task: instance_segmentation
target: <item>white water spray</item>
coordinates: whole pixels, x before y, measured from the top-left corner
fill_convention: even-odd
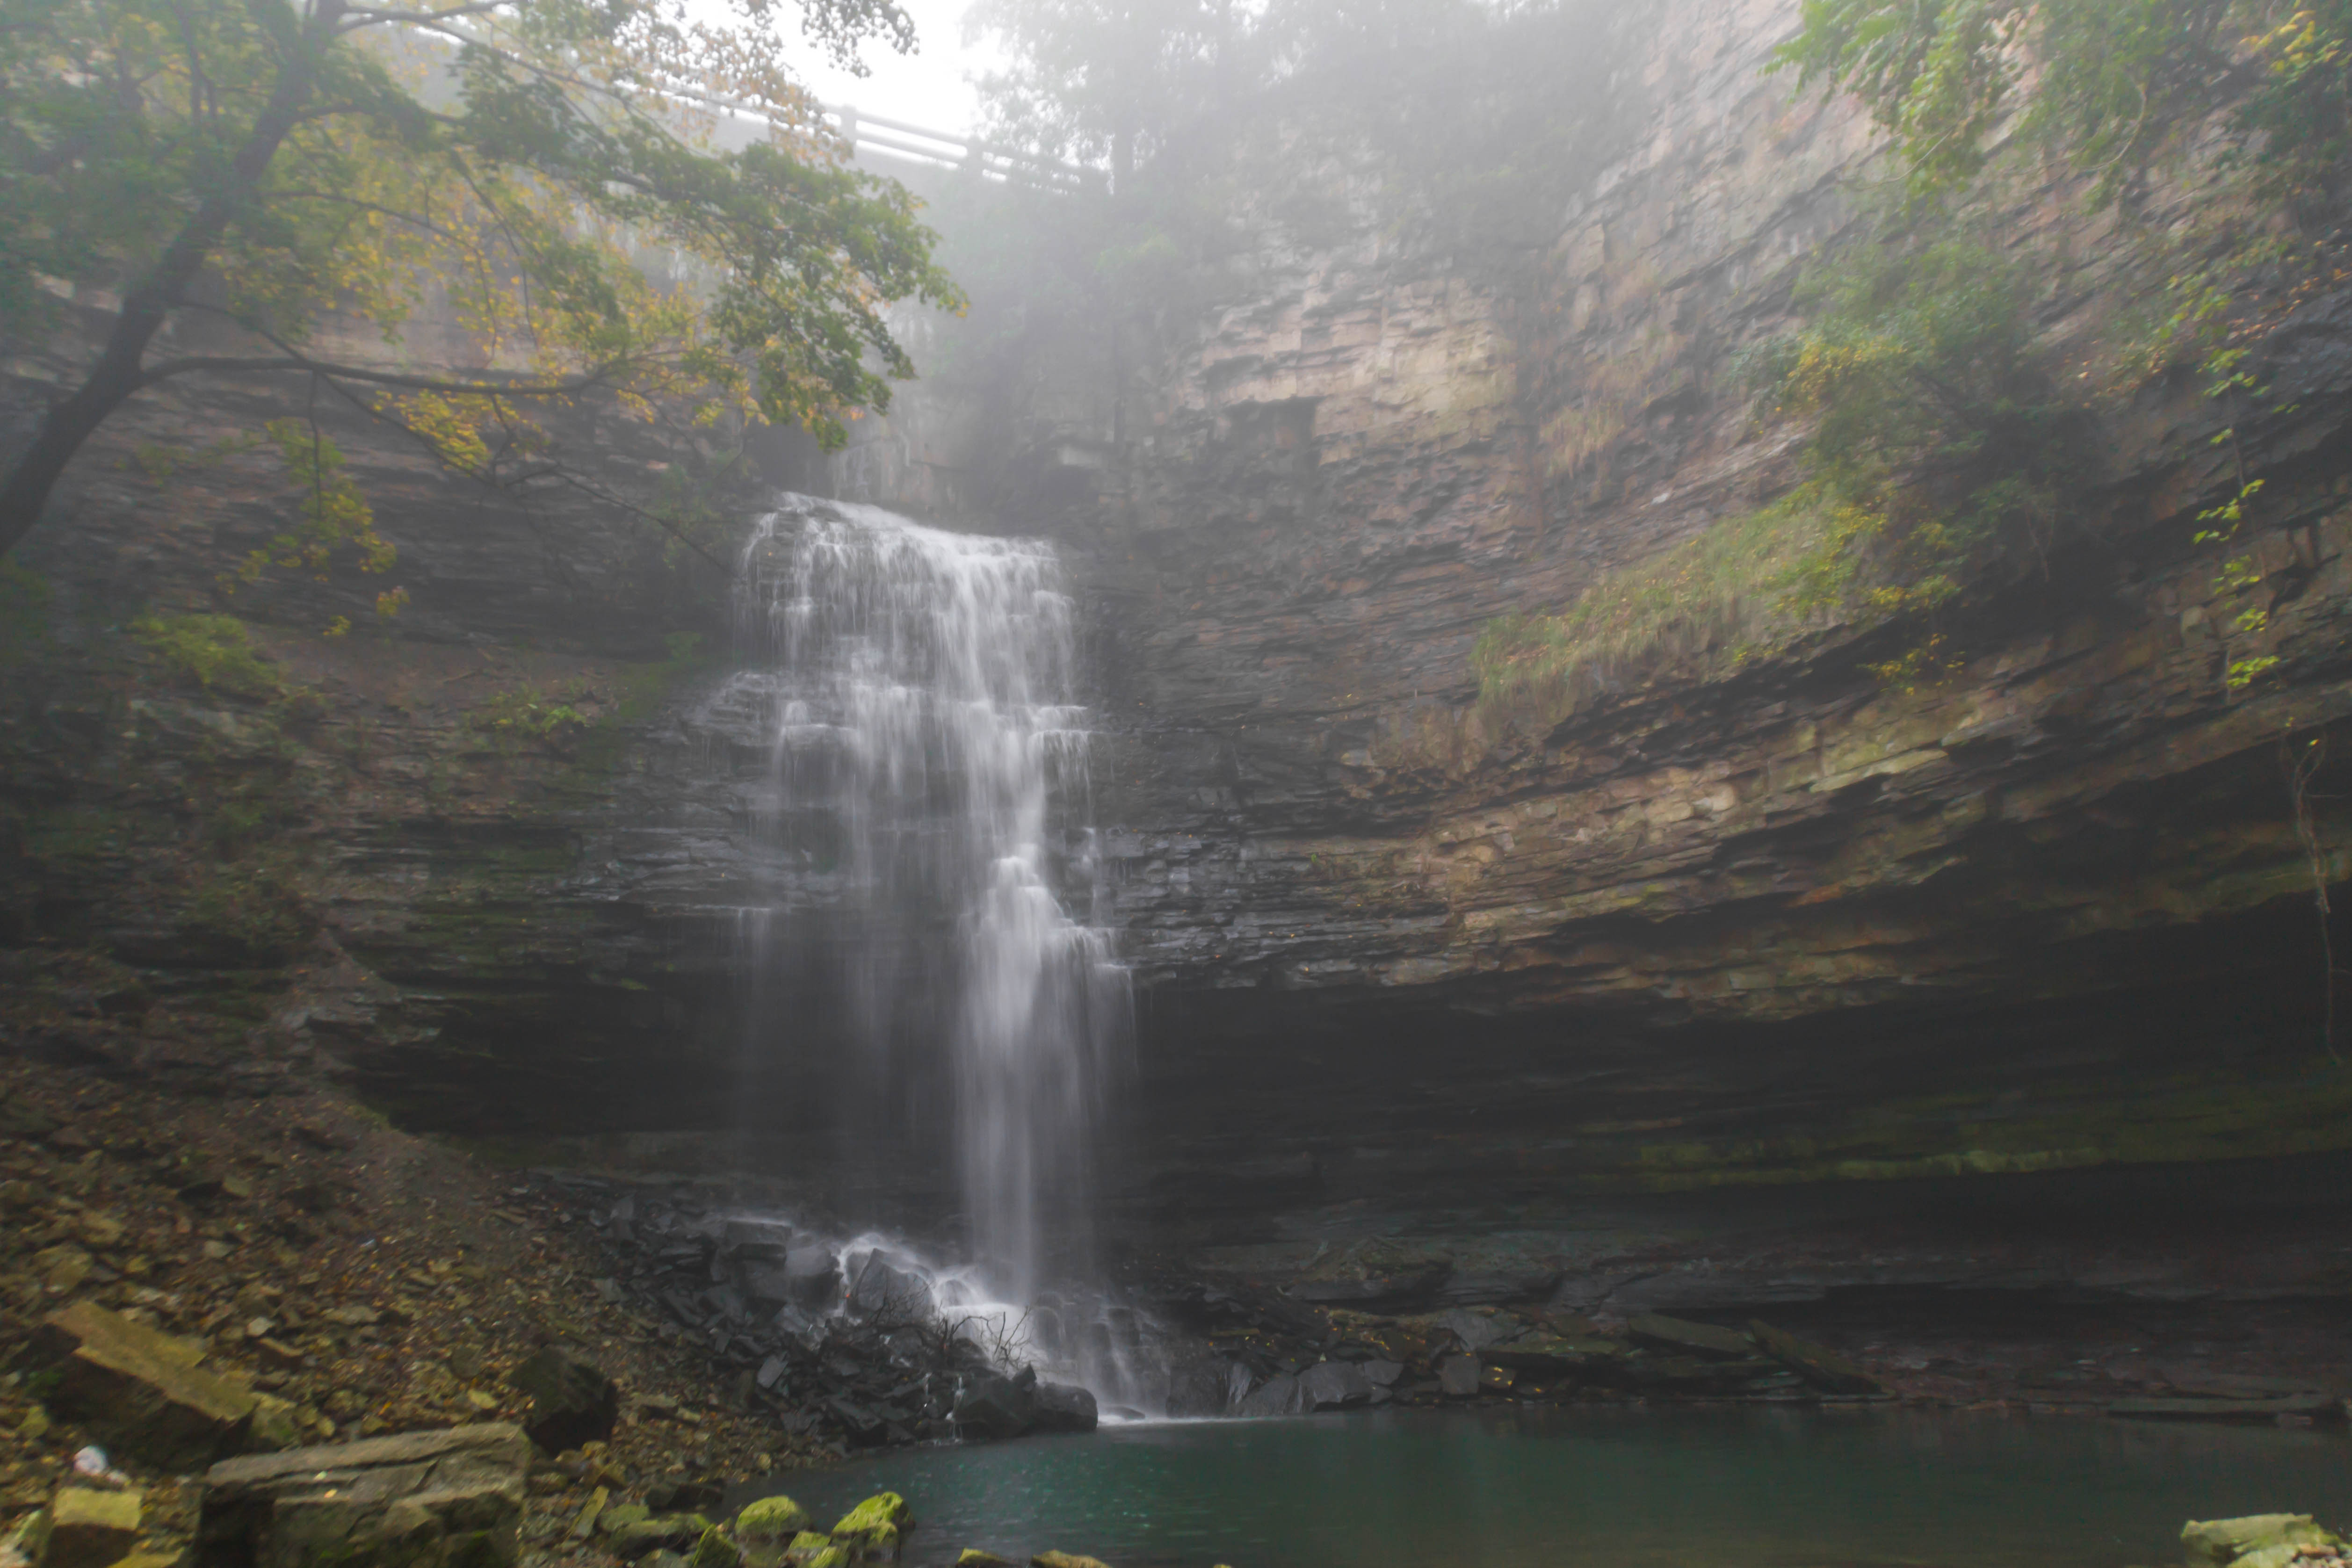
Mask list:
[[[1109,1053],[1126,1029],[1129,988],[1106,933],[1083,923],[1055,890],[1091,887],[1087,710],[1076,702],[1073,608],[1049,543],[936,530],[876,507],[792,498],[761,523],[742,557],[738,601],[741,633],[767,667],[754,677],[773,703],[771,809],[781,821],[817,813],[829,826],[822,852],[840,880],[842,903],[896,942],[853,944],[846,977],[871,1051],[887,1052],[910,986],[944,990],[937,1015],[952,1076],[957,1152],[973,1255],[1000,1300],[1033,1301],[1053,1241],[1084,1221],[1092,1133],[1101,1119]]]

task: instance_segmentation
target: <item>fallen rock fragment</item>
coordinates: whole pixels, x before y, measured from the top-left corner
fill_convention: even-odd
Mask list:
[[[68,1487],[58,1490],[50,1502],[47,1543],[40,1561],[42,1568],[108,1568],[130,1552],[138,1540],[142,1515],[141,1494],[135,1490]]]
[[[1873,1395],[1883,1392],[1877,1380],[1859,1366],[1826,1348],[1753,1320],[1748,1326],[1758,1346],[1813,1385],[1832,1394]]]
[[[531,1396],[533,1411],[525,1429],[532,1441],[551,1454],[610,1437],[619,1416],[620,1396],[617,1384],[591,1362],[560,1347],[548,1346],[518,1365],[507,1375],[509,1385]]]
[[[165,1469],[183,1469],[204,1465],[245,1445],[257,1404],[251,1391],[198,1368],[205,1349],[84,1301],[47,1316],[37,1337],[41,1348],[58,1361],[58,1382],[47,1402],[57,1413],[80,1422],[108,1446]]]
[[[509,1424],[482,1424],[228,1460],[214,1466],[205,1478],[194,1560],[196,1568],[292,1568],[331,1562],[339,1568],[502,1568],[516,1562],[530,1446],[522,1430]]]
[[[1109,1568],[1109,1565],[1093,1557],[1048,1550],[1031,1558],[1032,1568]]]
[[[1662,1314],[1649,1313],[1633,1317],[1626,1327],[1634,1340],[1684,1353],[1724,1359],[1740,1359],[1753,1356],[1757,1343],[1749,1333],[1717,1325],[1678,1319]]]
[[[2226,1568],[2258,1554],[2276,1552],[2284,1562],[2304,1547],[2325,1548],[2340,1544],[2336,1537],[2315,1524],[2311,1515],[2277,1513],[2202,1521],[2192,1521],[2184,1525],[2180,1538],[2191,1568]]]
[[[2333,1419],[2342,1416],[2339,1401],[2327,1395],[2305,1395],[2265,1399],[2178,1398],[2126,1399],[2108,1404],[2106,1413],[2116,1417],[2158,1420],[2267,1421],[2283,1415]]]
[[[1307,1407],[1314,1410],[1346,1408],[1370,1403],[1374,1385],[1356,1364],[1344,1362],[1324,1362],[1307,1369],[1300,1376],[1301,1392]]]

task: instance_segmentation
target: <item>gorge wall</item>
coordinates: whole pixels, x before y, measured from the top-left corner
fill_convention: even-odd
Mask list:
[[[1469,653],[1493,617],[1547,608],[1795,482],[1790,439],[1759,423],[1730,368],[1736,350],[1788,327],[1796,269],[1847,229],[1877,151],[1860,111],[1759,74],[1794,4],[1680,2],[1616,16],[1592,54],[1619,136],[1580,152],[1573,194],[1534,247],[1483,256],[1398,228],[1359,169],[1331,159],[1317,221],[1247,210],[1237,246],[1181,309],[1024,308],[1016,329],[916,322],[917,359],[938,369],[830,457],[774,443],[769,478],[956,526],[1054,537],[1077,577],[1107,729],[1094,768],[1114,923],[1143,990],[1126,1201],[1181,1240],[1224,1241],[1557,1218],[1591,1193],[2329,1154],[2351,1143],[2347,1081],[2321,1048],[2324,977],[2313,883],[2352,876],[2352,817],[2321,789],[2313,847],[2298,834],[2279,759],[2284,736],[2351,740],[2344,498],[2352,489],[2352,296],[2311,298],[2262,347],[2284,412],[2239,432],[2265,494],[2258,541],[2277,667],[2244,694],[2223,681],[2225,604],[2194,521],[2221,484],[2220,413],[2181,377],[2150,383],[2103,424],[2105,484],[2041,569],[1969,596],[1944,620],[1950,675],[1906,692],[1867,672],[1905,632],[1829,625],[1763,657],[1623,669],[1570,713],[1480,703]],[[148,1062],[247,1043],[265,1065],[323,1051],[402,1118],[487,1138],[731,1131],[723,1157],[785,1165],[819,1186],[841,1161],[822,891],[754,953],[735,912],[749,901],[741,802],[758,737],[703,704],[724,658],[726,541],[705,558],[572,497],[481,497],[347,423],[338,428],[400,556],[408,614],[328,641],[316,629],[373,592],[358,579],[268,583],[234,601],[308,705],[176,686],[104,651],[136,601],[197,603],[287,501],[240,455],[154,483],[124,459],[164,430],[233,429],[259,405],[235,398],[146,409],[83,465],[71,517],[26,558],[53,585],[48,653],[19,695],[17,757],[37,740],[70,761],[15,769],[14,959],[53,1007]],[[2044,335],[2086,353],[2132,298],[2095,221],[2053,187],[2015,223],[2076,260]],[[290,912],[280,928],[203,933],[185,912],[236,904],[199,841],[226,800],[256,796]],[[676,455],[609,423],[564,433],[650,485]],[[140,1022],[157,994],[212,998],[217,1038],[166,1040]],[[752,977],[809,993],[784,1035],[747,1039],[741,1003]],[[884,1168],[914,1198],[936,1182],[919,1124]],[[572,717],[503,725],[534,701]]]

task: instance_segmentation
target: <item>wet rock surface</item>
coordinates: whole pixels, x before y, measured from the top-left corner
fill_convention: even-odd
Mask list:
[[[222,1462],[205,1474],[194,1554],[195,1568],[284,1568],[329,1562],[365,1568],[500,1568],[517,1562],[531,1444],[519,1427],[493,1424],[375,1438],[353,1444],[301,1448]]]

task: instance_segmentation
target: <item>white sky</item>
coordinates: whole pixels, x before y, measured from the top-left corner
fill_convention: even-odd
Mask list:
[[[827,104],[850,103],[863,113],[886,116],[942,131],[967,132],[976,128],[979,118],[977,97],[968,78],[992,67],[997,52],[985,41],[969,50],[963,46],[961,21],[967,0],[900,0],[917,27],[918,51],[903,57],[871,43],[861,52],[871,73],[862,79],[825,67],[822,56],[813,49],[800,63],[803,79]]]

